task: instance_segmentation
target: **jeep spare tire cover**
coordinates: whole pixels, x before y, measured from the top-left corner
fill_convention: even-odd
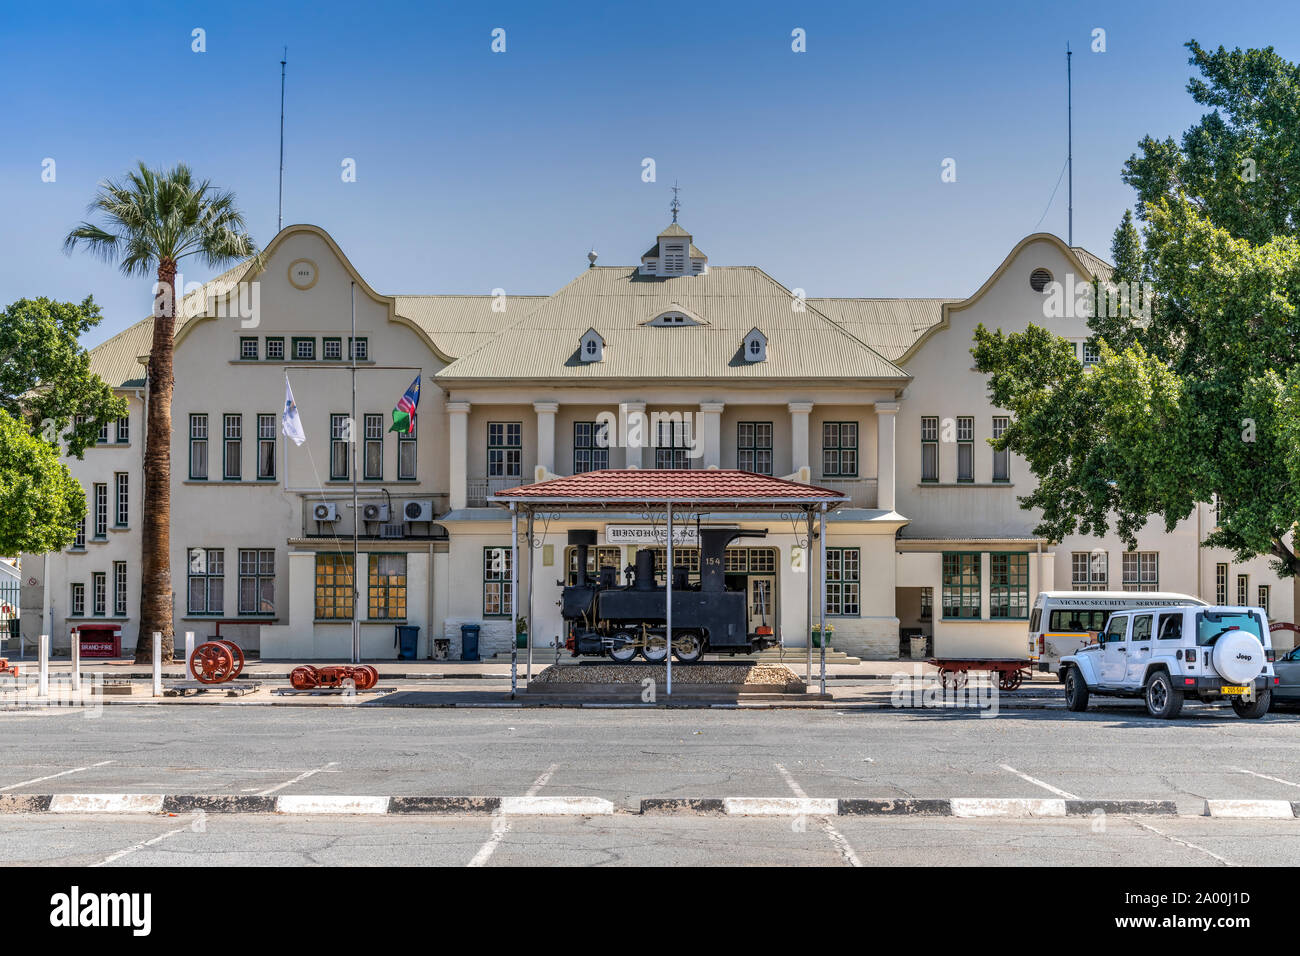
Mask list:
[[[1218,638],[1213,647],[1212,662],[1215,669],[1221,677],[1234,684],[1247,684],[1260,675],[1264,668],[1264,650],[1259,640],[1249,633],[1241,630],[1234,630],[1226,633]]]

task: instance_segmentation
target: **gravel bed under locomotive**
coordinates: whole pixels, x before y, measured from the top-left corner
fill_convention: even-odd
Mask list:
[[[666,623],[667,588],[655,581],[653,549],[638,550],[635,563],[622,571],[629,582],[619,586],[617,567],[599,567],[594,579],[587,572],[588,553],[598,540],[595,530],[569,531],[568,544],[576,548],[577,583],[563,587],[560,607],[566,626],[566,647],[575,655],[608,656],[623,663],[639,655],[651,662],[662,662],[667,656]],[[697,662],[705,653],[749,653],[778,643],[771,627],[765,624],[754,635],[747,632],[747,592],[725,586],[725,549],[734,539],[766,537],[766,532],[728,528],[700,529],[700,583],[690,585],[686,567],[673,569],[673,655],[685,663]]]

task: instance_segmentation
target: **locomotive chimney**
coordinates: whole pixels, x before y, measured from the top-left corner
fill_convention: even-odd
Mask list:
[[[576,547],[577,574],[575,583],[579,586],[586,586],[590,583],[587,571],[589,548],[597,543],[597,532],[593,530],[570,530],[567,537],[568,545]]]

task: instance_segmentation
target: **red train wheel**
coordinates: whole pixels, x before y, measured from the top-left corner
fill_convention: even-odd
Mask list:
[[[1019,669],[1005,670],[999,672],[999,689],[1003,691],[1014,691],[1021,685],[1023,678],[1023,672]]]
[[[361,665],[354,669],[354,679],[357,690],[368,690],[374,687],[378,682],[378,673],[376,669],[369,665]]]
[[[320,675],[315,667],[308,665],[301,665],[292,670],[290,676],[291,686],[295,689],[301,690],[314,689],[320,685]]]
[[[234,659],[228,648],[218,642],[205,642],[197,647],[190,658],[190,669],[196,680],[206,684],[215,684],[227,680],[234,669]]]
[[[245,658],[241,648],[236,644],[230,641],[222,640],[218,642],[229,649],[232,655],[234,666],[233,671],[225,680],[232,680],[236,678],[241,674],[245,664]]]

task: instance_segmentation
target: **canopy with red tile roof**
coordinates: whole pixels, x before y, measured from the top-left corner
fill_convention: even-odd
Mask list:
[[[607,469],[560,477],[495,492],[491,499],[500,503],[538,504],[589,507],[608,504],[656,504],[744,507],[754,508],[827,505],[829,509],[850,500],[839,492],[809,484],[738,470],[714,469],[695,470]]]

